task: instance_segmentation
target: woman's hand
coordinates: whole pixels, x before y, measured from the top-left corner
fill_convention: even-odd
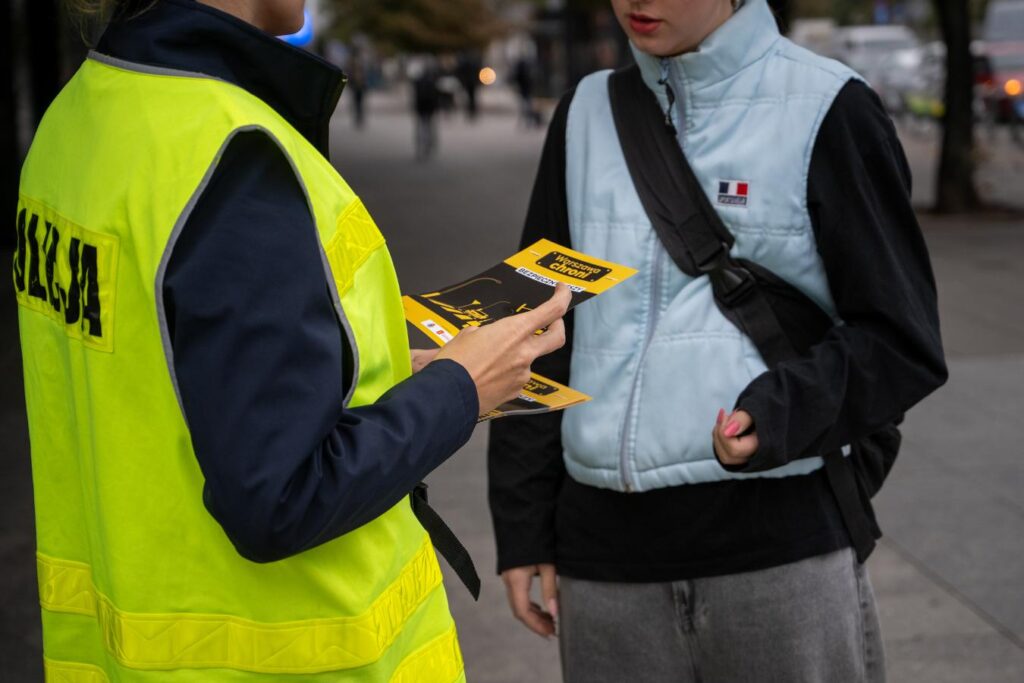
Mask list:
[[[558,606],[557,574],[554,564],[537,564],[505,570],[500,574],[505,585],[508,599],[513,615],[532,631],[545,638],[555,635]],[[542,599],[547,611],[529,599],[534,577],[540,575]]]
[[[421,349],[410,349],[412,371],[414,374],[420,371],[436,357],[440,349],[431,349],[427,350]]]
[[[712,433],[715,452],[717,457],[723,465],[732,466],[744,466],[757,451],[759,445],[757,435],[753,428],[754,424],[752,416],[745,411],[737,410],[727,417],[724,410],[720,410]]]
[[[532,310],[505,318],[485,326],[465,328],[436,355],[437,359],[447,358],[456,361],[468,371],[477,387],[480,414],[484,415],[504,403],[515,398],[529,381],[531,365],[536,358],[556,350],[565,344],[565,329],[562,319],[571,301],[571,289],[560,283],[549,300]],[[542,334],[535,334],[540,329],[546,329]]]

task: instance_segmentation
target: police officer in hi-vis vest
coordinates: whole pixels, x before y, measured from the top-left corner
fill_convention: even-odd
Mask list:
[[[567,289],[538,309],[459,336],[439,353],[410,355],[396,277],[384,239],[360,201],[327,161],[329,123],[345,77],[324,61],[271,37],[296,31],[302,22],[304,0],[80,0],[72,4],[112,18],[96,48],[49,109],[32,144],[21,178],[14,277],[18,301],[36,502],[39,582],[47,679],[75,683],[175,681],[452,682],[464,680],[462,661],[434,550],[408,496],[420,480],[466,442],[478,417],[517,394],[535,358],[563,344]]]

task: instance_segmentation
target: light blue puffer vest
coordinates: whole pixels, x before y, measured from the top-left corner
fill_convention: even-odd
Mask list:
[[[630,179],[609,108],[606,71],[587,76],[577,88],[567,122],[567,196],[573,248],[640,269],[638,275],[576,311],[571,384],[595,399],[566,413],[563,422],[564,453],[568,474],[581,483],[625,492],[751,476],[782,477],[808,473],[822,467],[820,458],[800,460],[778,469],[754,475],[730,474],[716,462],[710,435],[719,407],[731,411],[740,392],[767,368],[753,344],[717,311],[707,277],[693,279],[681,273],[659,243]],[[681,146],[711,201],[736,239],[733,255],[756,261],[795,285],[837,319],[821,259],[818,255],[806,201],[807,177],[813,145],[822,120],[840,89],[856,74],[840,64],[814,55],[781,37],[765,0],[750,0],[695,52],[664,60],[633,50],[646,82],[665,109],[668,100],[658,80],[667,77],[677,98],[674,114]]]

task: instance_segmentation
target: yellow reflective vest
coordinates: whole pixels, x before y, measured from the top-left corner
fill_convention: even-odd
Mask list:
[[[342,324],[356,352],[356,370],[348,406],[367,405],[410,374],[409,352],[395,272],[383,238],[358,198],[319,152],[268,105],[235,85],[202,76],[147,68],[92,54],[47,112],[25,163],[21,179],[14,275],[18,304],[36,505],[39,584],[47,680],[75,683],[174,681],[310,681],[451,683],[464,680],[461,657],[435,553],[406,500],[356,531],[283,561],[259,565],[243,559],[202,504],[203,481],[178,399],[161,292],[164,268],[178,234],[228,142],[240,131],[262,130],[282,148],[305,189],[323,248],[325,274]]]

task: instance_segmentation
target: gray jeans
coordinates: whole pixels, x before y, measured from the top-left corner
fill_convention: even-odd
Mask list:
[[[851,550],[845,550],[762,571],[669,583],[631,584],[582,581],[564,577],[560,581],[560,643],[564,680],[568,683],[881,683],[885,681],[884,656],[873,594],[865,568],[857,563]]]

